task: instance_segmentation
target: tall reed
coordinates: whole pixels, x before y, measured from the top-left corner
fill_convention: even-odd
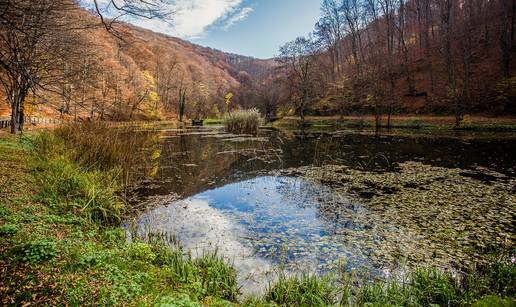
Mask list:
[[[89,122],[87,123],[70,123],[62,126],[55,130],[55,135],[62,139],[73,160],[85,168],[104,171],[108,171],[116,169],[120,172],[120,178],[124,186],[130,185],[138,174],[135,170],[137,166],[146,161],[146,155],[142,148],[150,148],[153,140],[146,132],[137,132],[134,127],[126,126],[117,127],[104,122]]]
[[[260,112],[254,108],[252,109],[235,111],[229,114],[224,117],[224,123],[226,131],[231,133],[240,134],[257,134],[260,125],[262,120]]]
[[[132,127],[116,127],[100,122],[91,123],[71,123],[58,128],[52,132],[42,132],[33,139],[33,143],[38,160],[37,169],[41,170],[39,177],[43,188],[42,199],[60,211],[84,214],[96,220],[109,224],[118,223],[126,208],[127,192],[130,185],[138,182],[140,174],[136,171],[147,159],[151,159],[143,148],[150,149],[153,141],[146,133],[136,133]]]

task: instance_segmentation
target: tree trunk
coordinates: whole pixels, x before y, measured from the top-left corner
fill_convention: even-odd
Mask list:
[[[516,0],[502,0],[502,9],[503,13],[502,20],[502,25],[500,40],[500,44],[502,51],[502,73],[505,78],[510,78],[510,68],[512,60],[512,52],[514,43],[514,39],[516,6]]]
[[[23,131],[24,114],[23,101],[20,94],[15,90],[13,90],[11,94],[11,133],[14,134],[22,133]]]

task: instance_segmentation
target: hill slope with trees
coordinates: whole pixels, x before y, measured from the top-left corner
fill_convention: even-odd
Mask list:
[[[198,118],[217,115],[225,109],[224,95],[240,86],[239,75],[259,76],[265,73],[271,65],[271,61],[264,61],[248,57],[225,53],[214,49],[202,47],[177,38],[164,35],[123,23],[112,25],[116,32],[106,31],[98,16],[81,8],[71,1],[60,0],[58,4],[44,0],[39,8],[26,1],[18,1],[19,6],[9,6],[6,10],[14,24],[19,23],[11,28],[6,27],[3,33],[2,53],[11,58],[25,57],[29,60],[11,66],[13,75],[4,72],[3,79],[8,83],[16,78],[16,72],[30,70],[33,74],[26,83],[27,88],[18,94],[23,101],[24,116],[57,117],[82,120],[115,120],[162,119],[176,117],[180,90],[186,94],[186,113],[189,118]],[[11,88],[6,88],[2,95],[7,103],[2,105],[0,117],[10,117],[11,109],[8,99]],[[27,24],[18,19],[21,11],[34,13],[34,24]],[[39,47],[40,53],[32,54],[24,53],[29,47],[20,44],[24,41]],[[43,18],[40,14],[42,10],[52,18]],[[17,47],[9,42],[20,43]]]

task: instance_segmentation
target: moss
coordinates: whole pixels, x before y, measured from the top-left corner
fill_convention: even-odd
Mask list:
[[[223,119],[219,119],[213,118],[211,119],[205,119],[203,123],[203,124],[208,126],[213,125],[217,125],[217,126],[225,124]]]

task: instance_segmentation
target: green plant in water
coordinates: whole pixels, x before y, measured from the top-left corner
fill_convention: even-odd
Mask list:
[[[335,303],[337,295],[336,289],[330,281],[329,277],[319,277],[312,275],[304,274],[300,276],[287,277],[282,273],[276,283],[272,286],[270,286],[265,296],[266,301],[288,306],[327,306]]]
[[[235,302],[240,292],[237,283],[237,275],[235,269],[232,267],[227,265],[222,258],[217,255],[217,252],[208,254],[194,260],[194,263],[198,271],[198,275],[200,276],[200,281],[208,296],[216,296],[226,300]]]
[[[413,290],[420,304],[426,306],[433,304],[444,306],[455,305],[458,300],[458,286],[450,275],[435,269],[427,268],[429,269],[417,269],[412,275]]]

